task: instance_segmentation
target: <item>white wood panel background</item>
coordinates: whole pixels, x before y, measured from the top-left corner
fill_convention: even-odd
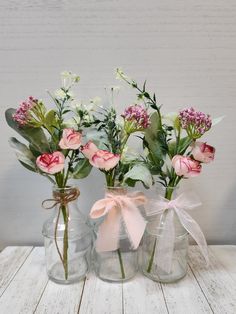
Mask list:
[[[234,0],[181,0],[177,1],[165,0],[128,1],[124,0],[45,0],[39,1],[21,0],[0,0],[0,106],[1,145],[0,162],[0,200],[1,204],[0,235],[0,248],[15,244],[38,244],[42,242],[41,231],[42,222],[50,215],[40,208],[41,200],[49,196],[50,186],[45,180],[22,169],[8,145],[7,138],[15,134],[6,126],[3,113],[8,106],[15,106],[29,95],[49,100],[46,96],[46,89],[53,90],[59,86],[59,73],[65,69],[71,69],[82,77],[78,92],[79,97],[83,99],[103,94],[103,86],[117,83],[114,79],[114,68],[120,66],[140,82],[147,78],[150,90],[155,90],[166,112],[175,110],[190,105],[217,116],[226,115],[226,119],[204,138],[218,149],[214,164],[205,167],[201,177],[186,182],[198,192],[204,205],[193,213],[205,232],[209,243],[236,243],[236,196],[235,137],[236,125],[235,121],[236,77],[236,4]],[[103,177],[94,171],[89,178],[80,183],[81,193],[80,203],[83,210],[88,211],[93,201],[103,194]],[[120,94],[119,105],[121,109],[134,100],[134,94],[123,89]],[[90,183],[94,184],[94,196],[89,195]]]

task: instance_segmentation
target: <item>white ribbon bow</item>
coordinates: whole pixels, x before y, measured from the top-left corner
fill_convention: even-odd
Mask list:
[[[187,232],[191,235],[198,245],[203,256],[204,256],[207,266],[209,265],[209,260],[206,240],[202,231],[200,227],[197,223],[185,210],[190,210],[201,205],[200,201],[196,194],[192,192],[188,192],[188,194],[180,194],[177,198],[173,200],[169,200],[165,198],[160,196],[157,200],[152,199],[145,207],[146,212],[148,216],[163,214],[167,210],[165,221],[165,226],[157,243],[155,250],[156,261],[156,265],[167,273],[171,273],[172,264],[172,260],[175,240],[174,211],[178,217],[180,222]]]

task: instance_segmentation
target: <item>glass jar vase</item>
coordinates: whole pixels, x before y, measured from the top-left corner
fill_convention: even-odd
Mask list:
[[[123,220],[121,216],[120,224],[118,240],[118,249],[111,251],[97,251],[95,247],[93,252],[94,262],[94,266],[96,274],[99,278],[105,281],[112,282],[124,282],[129,280],[135,276],[138,270],[138,249],[133,249],[131,243],[127,234],[125,225]],[[105,197],[110,194],[121,197],[127,195],[128,191],[122,187],[108,187],[105,193]],[[122,210],[122,208],[119,209]]]
[[[168,208],[163,213],[152,216],[147,225],[143,239],[142,246],[142,252],[141,256],[142,260],[141,264],[142,272],[149,278],[155,281],[166,283],[174,282],[184,277],[187,272],[187,261],[189,240],[188,237],[188,233],[181,224],[177,215],[173,208]],[[172,215],[172,226],[174,229],[174,237],[173,246],[169,247],[170,238],[168,238],[168,231],[170,227],[169,221],[167,221],[167,215]],[[169,188],[165,192],[164,197],[171,200],[174,190],[175,189]],[[169,270],[166,270],[165,259],[168,265],[168,260],[169,258]],[[159,246],[160,242],[167,244]],[[160,188],[158,192],[160,194]]]
[[[69,186],[65,188],[53,187],[53,199],[44,201],[44,207],[49,209],[55,206],[52,216],[44,223],[42,232],[44,237],[44,241],[47,273],[49,278],[56,283],[65,284],[69,284],[84,279],[89,270],[91,257],[92,233],[84,215],[79,210],[77,203],[79,192],[78,188],[74,186]],[[47,207],[45,203],[53,202]]]

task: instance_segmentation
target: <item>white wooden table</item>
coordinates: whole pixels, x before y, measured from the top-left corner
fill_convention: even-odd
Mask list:
[[[205,269],[202,258],[196,246],[191,246],[189,252],[189,266],[187,276],[179,282],[171,284],[160,284],[152,281],[139,274],[132,281],[122,284],[110,284],[102,281],[91,274],[84,281],[68,286],[58,285],[48,280],[45,270],[44,259],[44,249],[40,247],[8,247],[0,253],[0,314],[55,313],[117,314],[121,313],[132,314],[162,314],[169,313],[186,314],[219,313],[236,314],[236,246],[209,246],[209,251],[211,264],[209,268]]]

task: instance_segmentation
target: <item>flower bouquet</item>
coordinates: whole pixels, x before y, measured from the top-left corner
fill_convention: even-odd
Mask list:
[[[141,192],[127,192],[127,186],[134,187],[136,182],[139,181],[149,188],[152,184],[152,177],[143,158],[130,150],[127,143],[131,135],[144,130],[148,128],[150,122],[145,106],[137,104],[128,106],[122,114],[119,116],[112,102],[108,108],[101,107],[97,112],[95,126],[101,137],[100,142],[97,147],[94,142],[90,141],[80,149],[86,158],[87,157],[91,165],[97,168],[105,174],[107,188],[106,186],[105,198],[97,201],[93,206],[90,213],[91,219],[105,218],[98,228],[96,244],[95,267],[96,272],[101,279],[109,281],[122,281],[127,280],[134,276],[138,268],[137,249],[145,229],[146,222],[139,211],[137,207],[144,204],[146,199]],[[111,88],[112,100],[115,89]]]
[[[124,74],[122,70],[117,69],[117,74],[119,78],[123,80],[136,90],[138,98],[144,100],[146,104],[152,111],[150,119],[150,125],[143,133],[143,143],[146,154],[148,168],[154,176],[158,175],[158,183],[161,187],[156,198],[150,200],[146,207],[146,213],[149,220],[143,241],[142,250],[142,270],[145,275],[154,280],[165,282],[171,282],[180,279],[186,274],[187,262],[188,234],[190,234],[197,243],[208,265],[208,257],[206,240],[199,226],[186,211],[201,205],[197,196],[192,192],[180,194],[179,196],[174,195],[181,181],[197,176],[201,173],[203,164],[207,164],[214,160],[215,148],[209,145],[204,141],[198,141],[207,131],[209,131],[214,123],[220,121],[220,118],[213,121],[209,115],[196,110],[192,107],[182,110],[178,113],[174,113],[167,115],[161,114],[161,107],[157,102],[155,94],[152,96],[146,90],[146,81],[142,88],[138,86],[137,82]]]
[[[74,99],[72,91],[72,87],[79,82],[79,77],[71,72],[62,72],[62,87],[53,94],[49,94],[56,108],[48,110],[42,100],[30,97],[25,101],[21,103],[18,109],[9,108],[6,112],[6,120],[9,126],[17,132],[22,137],[26,140],[27,144],[22,143],[17,139],[13,137],[9,140],[10,144],[13,148],[20,163],[27,169],[46,177],[53,185],[53,198],[43,202],[43,208],[49,208],[57,207],[51,219],[46,222],[43,229],[47,260],[47,269],[49,277],[55,281],[64,283],[68,283],[84,276],[88,268],[83,265],[83,270],[78,268],[79,264],[78,261],[82,251],[88,251],[91,242],[90,233],[85,223],[85,220],[81,221],[82,214],[75,211],[76,201],[79,195],[79,188],[67,185],[70,178],[81,179],[85,177],[89,174],[92,167],[88,161],[79,150],[82,143],[82,130],[90,126],[93,122],[93,115],[88,112],[85,108]],[[83,244],[77,242],[83,237]],[[75,264],[70,264],[73,259]],[[71,241],[71,248],[68,246]]]

